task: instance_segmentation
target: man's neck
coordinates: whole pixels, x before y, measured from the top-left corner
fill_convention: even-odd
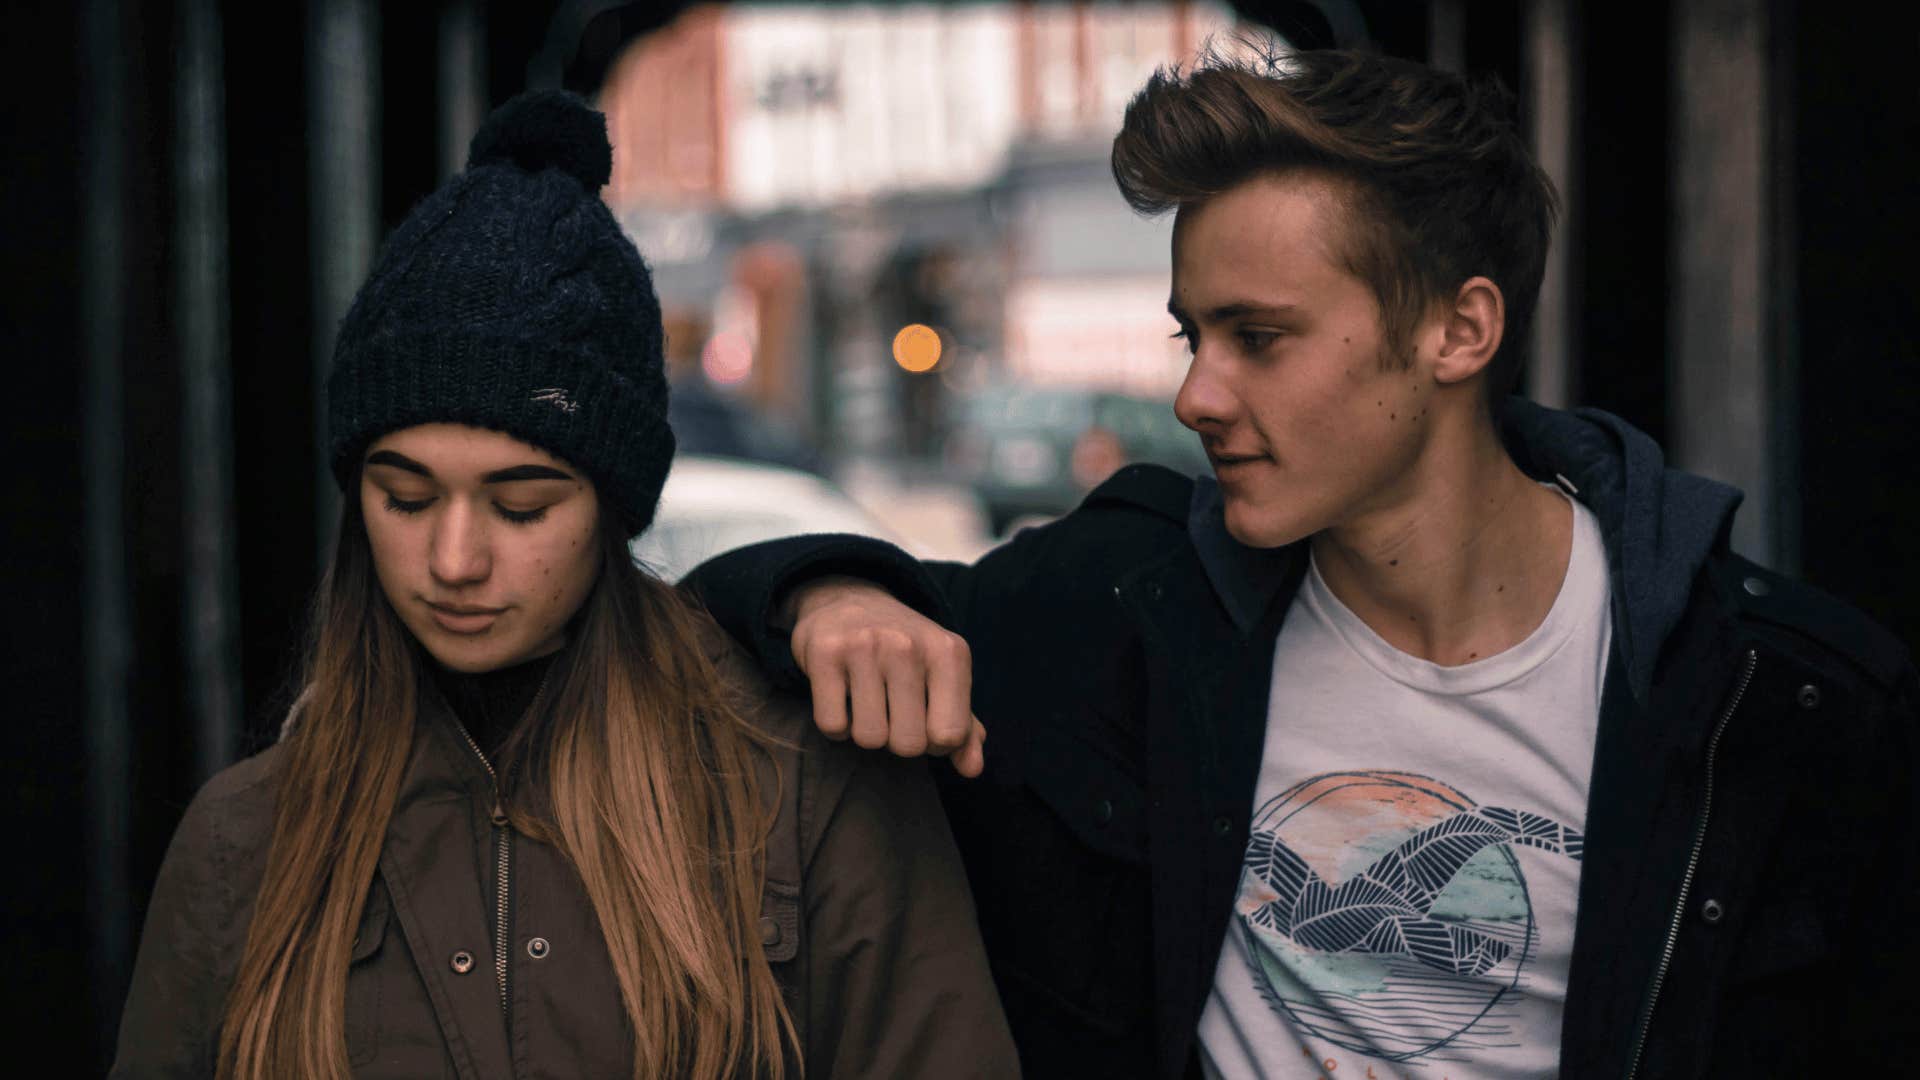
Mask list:
[[[1397,498],[1313,537],[1314,562],[1332,593],[1387,642],[1406,653],[1441,665],[1456,666],[1493,656],[1521,642],[1544,621],[1558,595],[1570,559],[1573,521],[1565,498],[1527,478],[1506,454],[1490,424],[1465,425],[1451,441],[1441,432],[1421,458]]]

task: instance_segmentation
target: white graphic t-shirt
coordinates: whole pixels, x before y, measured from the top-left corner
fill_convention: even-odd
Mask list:
[[[1575,918],[1589,780],[1611,625],[1606,557],[1593,514],[1574,503],[1573,544],[1566,578],[1547,618],[1529,637],[1505,653],[1447,668],[1395,650],[1330,593],[1316,566],[1310,570],[1277,640],[1263,759],[1238,895],[1198,1038],[1209,1078],[1511,1078],[1555,1075]]]

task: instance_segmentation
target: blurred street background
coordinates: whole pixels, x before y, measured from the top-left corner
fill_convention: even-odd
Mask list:
[[[1913,177],[1920,174],[1920,8],[1819,5],[1803,0],[1227,0],[700,4],[509,0],[80,0],[9,4],[5,194],[9,625],[5,667],[14,702],[0,766],[23,876],[7,895],[8,1006],[81,1076],[104,1070],[146,898],[173,825],[206,776],[271,739],[338,503],[321,451],[322,393],[334,328],[388,229],[464,161],[468,141],[487,111],[526,88],[567,87],[607,113],[616,167],[603,197],[652,265],[667,324],[679,461],[638,557],[673,578],[714,550],[789,531],[852,530],[890,537],[926,557],[972,559],[1023,525],[1063,513],[1117,466],[1136,460],[1204,471],[1198,443],[1170,411],[1186,358],[1165,312],[1170,221],[1134,217],[1114,190],[1106,155],[1126,102],[1153,69],[1247,30],[1297,47],[1364,46],[1503,81],[1565,205],[1522,389],[1543,403],[1614,410],[1660,439],[1674,463],[1746,489],[1735,547],[1847,598],[1920,645],[1920,580],[1910,559],[1920,475]]]

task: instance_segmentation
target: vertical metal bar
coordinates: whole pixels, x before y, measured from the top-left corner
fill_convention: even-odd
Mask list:
[[[332,530],[339,511],[339,496],[327,462],[325,386],[338,326],[371,266],[378,235],[378,119],[379,69],[376,13],[369,0],[315,0],[310,9],[308,68],[314,328],[312,355],[316,434],[316,505],[322,560],[330,549]]]
[[[1797,202],[1797,127],[1793,85],[1797,57],[1794,34],[1787,28],[1778,2],[1768,10],[1776,21],[1769,26],[1771,45],[1766,55],[1770,66],[1769,151],[1766,155],[1769,233],[1767,310],[1773,315],[1767,329],[1771,346],[1771,391],[1768,396],[1771,492],[1773,516],[1771,566],[1789,575],[1800,574],[1801,550],[1804,521],[1801,495],[1802,457],[1800,390],[1800,278],[1797,239],[1800,226]]]
[[[1578,337],[1573,319],[1574,253],[1580,242],[1579,202],[1575,124],[1580,60],[1570,0],[1536,0],[1525,8],[1523,59],[1527,89],[1530,138],[1537,159],[1561,196],[1562,213],[1535,310],[1527,372],[1529,396],[1543,404],[1563,408],[1575,403],[1578,380]]]
[[[132,937],[129,870],[131,752],[128,701],[131,649],[123,496],[125,431],[122,387],[125,183],[124,43],[117,0],[87,0],[81,13],[80,87],[85,153],[80,165],[83,204],[80,313],[83,373],[84,577],[83,581],[88,895],[90,983],[105,1000],[123,988],[130,966]],[[110,1007],[100,1009],[101,1045],[107,1045],[118,1019]]]
[[[443,177],[451,177],[464,167],[469,142],[479,126],[486,109],[486,58],[483,49],[484,38],[477,0],[449,0],[442,8],[438,32],[441,171]]]
[[[1764,564],[1773,560],[1775,509],[1769,463],[1773,434],[1768,277],[1769,250],[1768,118],[1770,110],[1767,37],[1767,0],[1703,0],[1674,6],[1673,226],[1670,255],[1674,293],[1669,330],[1669,375],[1674,405],[1670,439],[1676,460],[1683,467],[1732,483],[1747,491],[1745,512],[1736,520],[1732,543],[1744,554]]]
[[[216,0],[181,0],[176,74],[176,231],[177,329],[183,381],[182,452],[184,555],[183,627],[189,713],[196,732],[195,762],[202,782],[231,761],[238,748],[240,697],[237,627],[238,620],[233,493],[227,206],[223,95],[224,75],[222,30]]]
[[[1434,68],[1455,73],[1465,73],[1466,0],[1429,0],[1428,63]]]

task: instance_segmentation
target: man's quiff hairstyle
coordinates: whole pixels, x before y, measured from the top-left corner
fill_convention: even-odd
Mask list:
[[[1135,210],[1152,215],[1206,200],[1260,174],[1321,174],[1339,184],[1347,227],[1345,242],[1336,246],[1351,273],[1369,285],[1383,308],[1383,329],[1392,354],[1409,362],[1408,342],[1415,325],[1436,303],[1449,302],[1465,280],[1483,274],[1500,287],[1506,307],[1504,343],[1488,368],[1487,389],[1496,397],[1511,391],[1541,282],[1557,207],[1555,192],[1513,126],[1513,98],[1495,83],[1477,83],[1409,61],[1349,51],[1287,51],[1273,43],[1241,38],[1243,58],[1227,55],[1210,43],[1187,71],[1160,68],[1129,104],[1110,161],[1122,195]]]

